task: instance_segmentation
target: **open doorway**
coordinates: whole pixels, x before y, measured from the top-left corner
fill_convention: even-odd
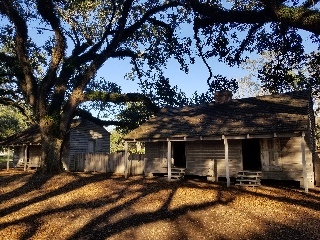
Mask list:
[[[261,165],[260,144],[259,139],[246,139],[242,140],[242,148],[243,166],[243,170],[252,170],[261,171]]]
[[[186,166],[185,146],[185,142],[172,142],[173,152],[173,157],[174,161],[173,166],[178,167],[185,168]]]

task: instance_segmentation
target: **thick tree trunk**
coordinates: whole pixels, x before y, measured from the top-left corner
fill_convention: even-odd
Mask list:
[[[48,122],[45,123],[47,124],[41,124],[41,120],[40,122],[41,142],[42,151],[41,158],[41,166],[39,170],[44,173],[58,173],[62,172],[62,168],[61,155],[62,141],[57,126],[54,124],[48,124]]]

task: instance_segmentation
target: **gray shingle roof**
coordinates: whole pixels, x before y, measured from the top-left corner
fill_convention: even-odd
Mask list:
[[[0,146],[8,146],[13,145],[11,146],[26,145],[40,145],[41,143],[41,138],[40,129],[38,125],[34,125],[5,139],[1,142],[0,141]],[[86,121],[87,120],[74,120],[70,127],[70,129],[75,128],[81,124],[81,122]]]
[[[301,91],[282,94],[277,94],[255,97],[231,100],[230,102],[219,104],[212,103],[207,105],[197,106],[189,106],[181,108],[164,108],[159,113],[137,128],[125,136],[126,140],[156,139],[180,137],[188,137],[232,135],[255,134],[282,133],[289,133],[307,131],[309,106],[311,99],[309,91]]]

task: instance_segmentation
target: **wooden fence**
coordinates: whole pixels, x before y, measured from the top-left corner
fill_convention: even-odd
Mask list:
[[[109,153],[111,154],[103,153],[79,153],[75,155],[73,161],[72,159],[73,164],[69,164],[74,166],[73,169],[69,169],[72,171],[97,172],[106,172],[120,174],[124,174],[125,170],[125,152],[120,152],[118,153]],[[128,161],[128,171],[130,175],[139,175],[144,173],[144,154],[129,154]]]

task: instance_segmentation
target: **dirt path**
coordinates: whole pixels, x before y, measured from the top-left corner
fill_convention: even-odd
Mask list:
[[[102,174],[65,173],[57,176],[40,176],[31,172],[27,173],[19,171],[0,171],[0,239],[141,239],[273,239],[320,239],[320,189],[313,189],[307,194],[301,189],[291,189],[262,186],[258,188],[241,188],[234,186],[227,188],[223,184],[211,183],[194,179],[185,180],[180,182],[170,182],[157,178],[132,177],[127,180],[120,176],[109,176]]]

